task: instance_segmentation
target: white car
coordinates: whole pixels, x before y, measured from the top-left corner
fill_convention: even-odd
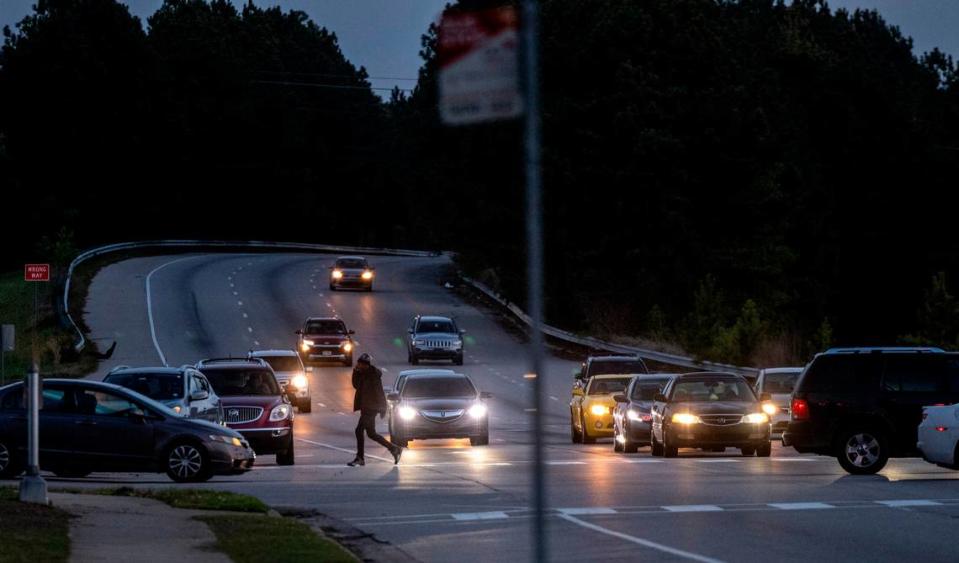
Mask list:
[[[945,406],[928,406],[923,408],[923,419],[918,429],[918,441],[917,446],[925,460],[940,466],[952,469],[959,469],[959,418],[959,404]]]
[[[258,350],[249,352],[249,358],[261,358],[268,363],[273,370],[278,384],[284,389],[289,385],[295,389],[294,395],[295,399],[294,404],[301,413],[310,413],[312,408],[309,375],[313,367],[305,367],[298,353],[293,350],[284,350]]]
[[[755,390],[757,394],[767,393],[771,395],[772,401],[776,408],[774,412],[766,412],[770,415],[771,433],[781,434],[790,422],[791,395],[798,379],[804,368],[798,367],[783,367],[761,369],[755,383]]]

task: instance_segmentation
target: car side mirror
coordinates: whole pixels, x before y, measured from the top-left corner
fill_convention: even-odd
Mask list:
[[[356,331],[351,329],[347,331],[347,334],[352,335],[354,335]]]
[[[617,403],[627,403],[629,402],[627,398],[624,394],[614,394],[613,396],[613,400]]]
[[[407,331],[409,334],[413,334],[413,328],[408,328]]]
[[[759,397],[760,401],[766,402],[767,401],[771,401],[773,396],[769,393],[765,392],[762,393],[760,393]]]
[[[666,396],[662,393],[657,393],[654,398],[655,401],[658,402],[668,403],[669,402]]]
[[[400,397],[399,393],[389,393],[387,396],[387,400],[392,402],[396,402],[399,401]]]
[[[209,398],[209,392],[200,390],[195,392],[190,395],[190,401],[200,401],[205,400]]]
[[[485,392],[485,391],[480,393],[480,398],[483,399],[491,399],[494,395],[490,392]]]
[[[572,395],[575,396],[583,396],[584,392],[583,388],[579,387],[574,387],[572,391]]]

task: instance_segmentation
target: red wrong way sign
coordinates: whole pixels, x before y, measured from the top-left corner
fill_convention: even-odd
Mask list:
[[[26,264],[24,268],[24,280],[31,282],[46,282],[50,281],[50,264]]]
[[[439,66],[439,107],[442,120],[448,125],[459,125],[517,117],[523,113],[523,104],[519,86],[518,67],[518,18],[515,8],[508,6],[477,12],[451,12],[443,15],[439,32],[437,54]]]

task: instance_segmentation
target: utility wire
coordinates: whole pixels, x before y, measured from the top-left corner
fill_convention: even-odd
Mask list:
[[[392,91],[395,89],[405,92],[413,92],[412,88],[397,88],[375,87],[340,85],[314,83],[308,82],[281,81],[277,80],[256,80],[252,83],[262,84],[295,86],[347,90],[365,90]]]

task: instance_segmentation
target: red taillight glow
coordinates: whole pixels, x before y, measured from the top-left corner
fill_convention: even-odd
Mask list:
[[[939,432],[944,432],[948,430],[948,428],[943,426],[937,426],[935,429]]]
[[[652,418],[650,414],[644,414],[642,415],[641,416],[641,420],[644,422],[651,422]]]
[[[809,410],[807,401],[803,399],[793,398],[791,402],[791,408],[792,420],[804,420],[809,418]]]

